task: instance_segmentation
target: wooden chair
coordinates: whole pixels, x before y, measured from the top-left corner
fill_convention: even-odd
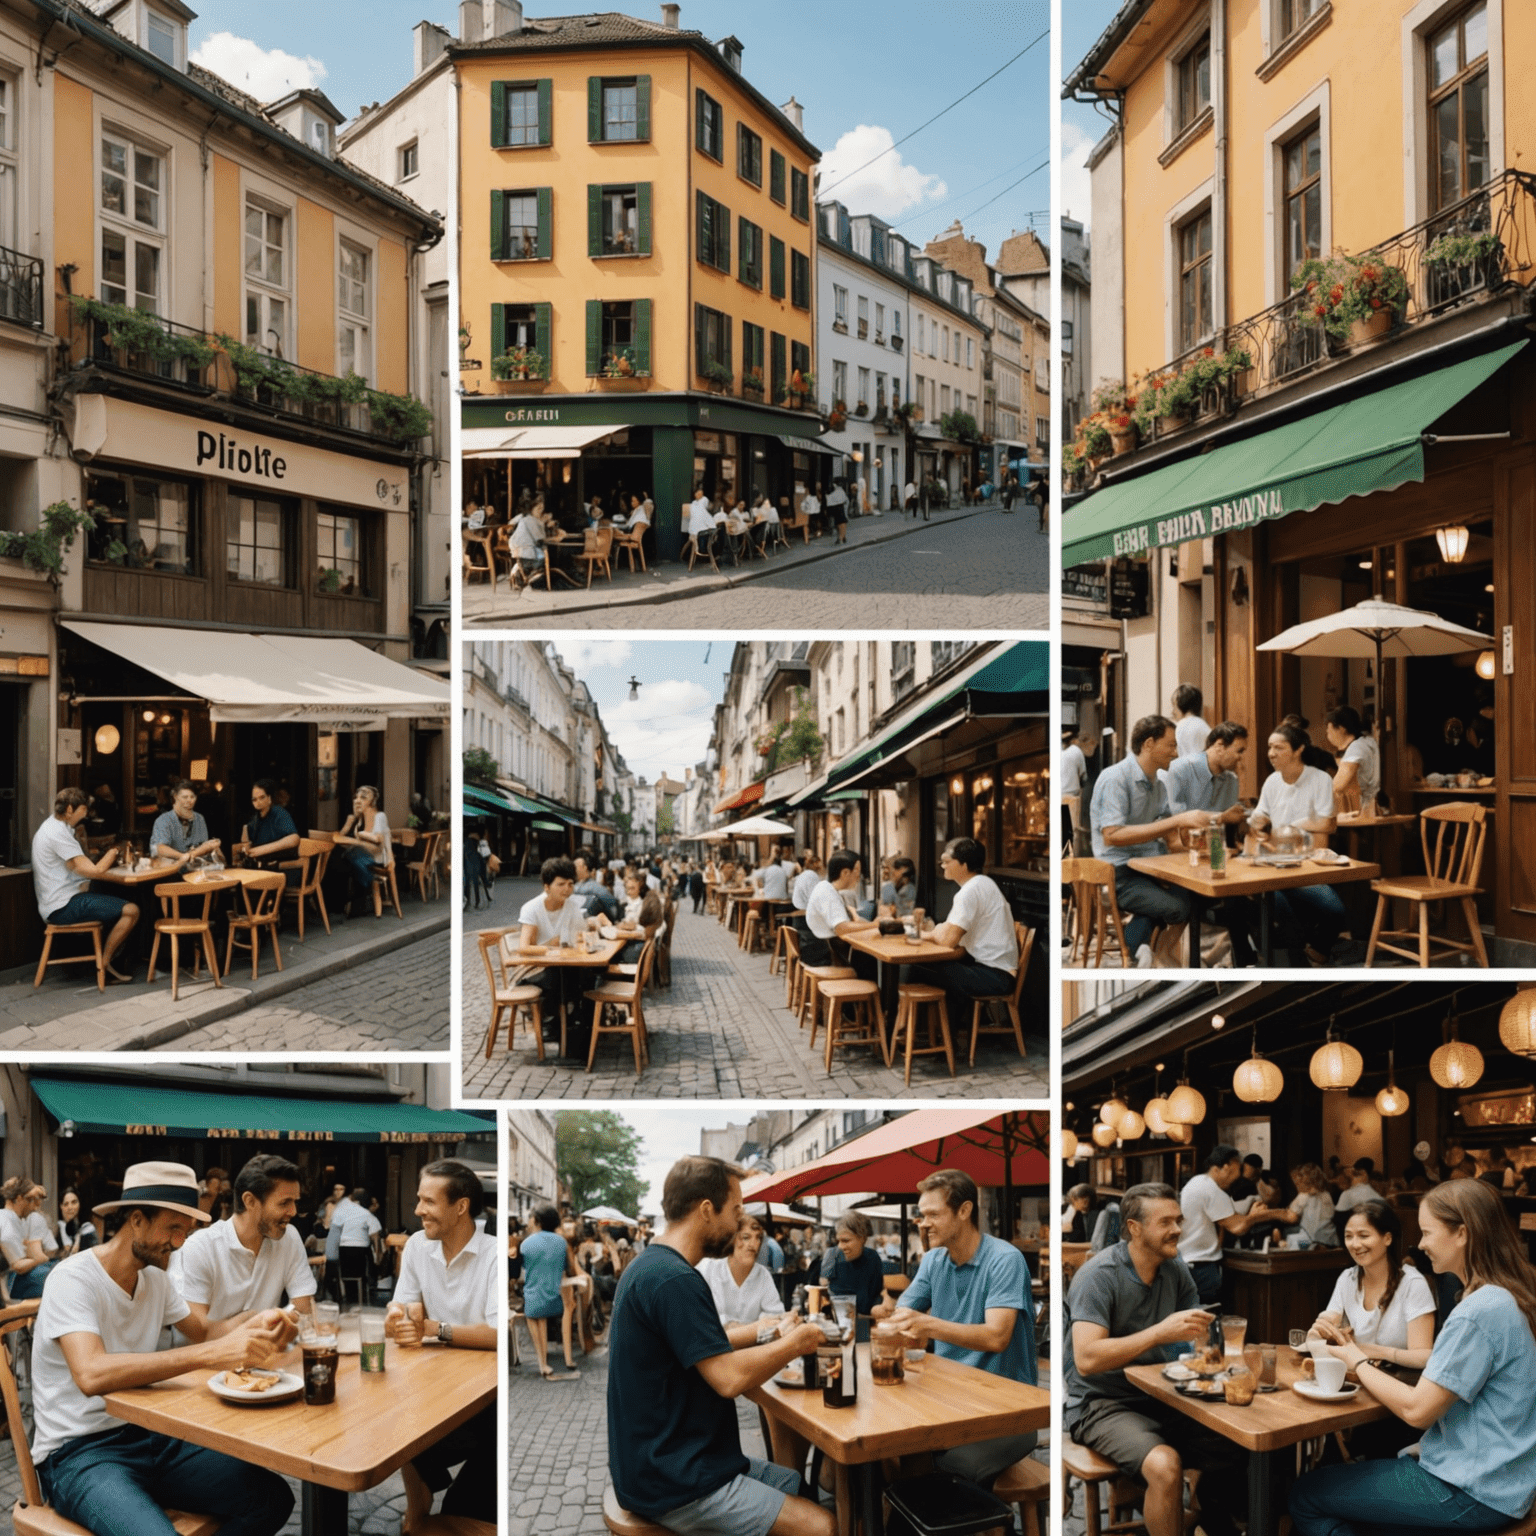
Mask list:
[[[1016,922],[1015,927],[1019,958],[1014,984],[1010,992],[994,997],[979,997],[974,1000],[969,1063],[974,1066],[977,1040],[982,1035],[1012,1035],[1016,1042],[1021,1058],[1028,1056],[1022,1030],[1019,1002],[1030,961],[1034,939],[1034,931]],[[1006,1007],[1010,1021],[1009,1025],[985,1026],[982,1022],[984,1008],[994,1002],[1000,1002]]]
[[[1392,877],[1371,882],[1379,899],[1364,964],[1371,967],[1378,947],[1426,968],[1457,954],[1472,953],[1483,969],[1489,965],[1474,900],[1483,893],[1478,885],[1486,833],[1487,808],[1478,804],[1452,802],[1423,809],[1420,820],[1425,875]],[[1430,935],[1429,906],[1435,902],[1459,902],[1469,931],[1469,943]],[[1394,897],[1417,906],[1417,929],[1384,930],[1383,925]],[[1415,942],[1412,950],[1388,940]]]
[[[331,842],[312,836],[300,840],[297,860],[284,862],[278,866],[281,870],[298,869],[300,873],[298,883],[287,886],[282,894],[283,905],[290,900],[296,901],[299,941],[304,943],[305,903],[308,898],[313,898],[328,935],[331,931],[323,891],[321,885],[333,847]]]
[[[904,1049],[904,1084],[910,1086],[913,1055],[944,1054],[952,1079],[956,1072],[946,995],[942,988],[923,984],[910,983],[898,986],[898,1004],[891,1046],[891,1058]],[[926,1012],[928,1028],[928,1046],[915,1047],[915,1037]],[[943,1043],[936,1043],[935,1020]]]
[[[223,987],[212,936],[210,915],[212,900],[219,887],[185,882],[168,882],[153,888],[164,910],[169,906],[169,913],[154,921],[154,937],[149,961],[147,981],[153,983],[162,936],[170,938],[170,967],[173,1003],[178,1000],[180,938],[192,938],[192,968],[194,980],[198,977],[200,959],[206,957],[215,986]],[[182,917],[179,904],[182,899],[202,902],[201,916]]]
[[[286,887],[285,877],[278,870],[241,883],[242,913],[231,912],[229,917],[224,970],[226,975],[230,973],[233,949],[249,950],[251,961],[251,979],[257,980],[261,932],[264,928],[270,935],[275,965],[280,972],[283,968],[278,933],[282,894]],[[245,934],[245,940],[237,939],[237,934]]]
[[[399,896],[395,861],[392,855],[388,864],[374,864],[372,870],[372,894],[376,920],[382,917],[385,903],[383,897],[386,890],[397,916],[404,921]]]
[[[621,1507],[611,1484],[606,1486],[603,1497],[602,1516],[606,1529],[615,1536],[668,1536],[667,1529]]]
[[[799,932],[787,918],[780,926],[779,933],[785,948],[786,1007],[799,1014],[798,998],[801,982],[800,977],[801,965]]]
[[[996,1498],[1005,1503],[1019,1506],[1024,1536],[1043,1536],[1048,1523],[1041,1518],[1042,1509],[1051,1495],[1051,1472],[1048,1466],[1030,1457],[1025,1457],[1008,1468],[998,1477],[991,1490]]]
[[[435,1515],[431,1513],[433,1493],[412,1463],[408,1461],[400,1468],[405,1490],[406,1505],[401,1522],[402,1536],[496,1536],[496,1525],[464,1516]]]
[[[643,991],[653,962],[656,939],[644,944],[633,980],[614,979],[583,995],[594,1004],[593,1023],[586,1070],[592,1071],[599,1039],[604,1035],[628,1035],[632,1040],[637,1078],[641,1075],[649,1057],[643,1011]],[[625,1022],[620,1024],[603,1024],[605,1008],[625,1009]]]
[[[1065,1490],[1070,1508],[1071,1483],[1074,1478],[1083,1483],[1085,1496],[1084,1536],[1117,1536],[1121,1533],[1146,1532],[1145,1524],[1135,1512],[1145,1495],[1144,1485],[1125,1477],[1114,1463],[1065,1436],[1060,1445],[1060,1461],[1065,1473]],[[1198,1481],[1199,1473],[1191,1470],[1185,1473],[1185,1483],[1191,1490],[1191,1498],[1185,1509],[1184,1529],[1191,1533],[1198,1523],[1199,1507],[1193,1493]]]
[[[825,1069],[830,1076],[835,1051],[840,1047],[874,1046],[886,1066],[891,1064],[890,1046],[885,1034],[885,1023],[876,982],[854,978],[820,982],[818,991],[827,1005],[824,1056]],[[813,1018],[811,1047],[815,1046],[815,1022]],[[851,1016],[845,1016],[844,1008],[852,1009]]]
[[[440,893],[438,861],[439,845],[444,833],[438,831],[414,833],[415,839],[422,848],[421,858],[407,865],[410,880],[416,886],[420,899],[424,902],[428,899],[427,892],[428,882],[432,884],[434,900]]]
[[[486,970],[491,1002],[491,1015],[485,1045],[485,1055],[488,1060],[492,1056],[504,1011],[507,1015],[507,1050],[513,1050],[520,1011],[526,1008],[540,1063],[544,1060],[542,1029],[542,989],[536,985],[516,983],[507,972],[500,941],[506,933],[520,933],[520,924],[517,928],[486,930],[478,934],[477,941]]]
[[[1092,858],[1063,858],[1060,865],[1062,890],[1071,889],[1073,898],[1071,943],[1065,962],[1067,966],[1101,966],[1107,931],[1111,930],[1120,952],[1122,967],[1131,970],[1136,965],[1125,939],[1125,926],[1115,895],[1114,866],[1106,861]],[[1089,961],[1089,949],[1095,948],[1094,958]]]
[[[720,571],[715,552],[715,539],[712,531],[703,551],[698,550],[696,536],[690,535],[687,541],[688,561],[688,568],[691,573],[697,559],[706,558],[717,575]]]
[[[769,975],[778,974],[782,963],[787,976],[789,950],[786,934],[793,930],[787,916],[782,914],[773,921],[773,941],[770,952]]]
[[[105,965],[103,945],[103,923],[98,921],[70,924],[46,924],[45,939],[34,982],[35,988],[42,984],[47,967],[83,963],[94,963],[99,991],[105,988]],[[87,934],[92,935],[93,953],[50,957],[52,943],[56,935]]]
[[[462,555],[463,577],[465,587],[475,577],[484,577],[489,580],[492,593],[496,592],[496,577],[494,543],[494,530],[490,527],[483,526],[479,528],[466,528],[462,530]]]
[[[586,587],[590,589],[594,572],[600,565],[608,581],[612,580],[610,557],[615,530],[610,526],[586,530],[583,548],[577,558],[586,568]]]
[[[643,539],[646,525],[641,525],[640,529],[632,530],[613,529],[612,549],[617,553],[622,552],[627,556],[629,569],[632,574],[635,569],[635,559],[638,554],[641,572],[646,572],[648,568],[646,563]]]

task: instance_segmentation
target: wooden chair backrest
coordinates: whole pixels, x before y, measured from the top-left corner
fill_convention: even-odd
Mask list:
[[[610,552],[615,531],[611,525],[586,530],[583,555],[601,559],[607,558]]]
[[[31,1456],[21,1404],[8,1350],[0,1347],[0,1393],[4,1399],[5,1414],[21,1482],[23,1502],[28,1506],[41,1507],[46,1504]],[[25,1327],[37,1313],[41,1301],[35,1299],[6,1306],[0,1313],[0,1339]]]
[[[651,970],[658,941],[653,938],[645,943],[641,951],[634,980],[634,1000],[638,1006]]]
[[[1084,884],[1107,885],[1114,887],[1114,866],[1107,861],[1095,858],[1064,858],[1060,864],[1062,886]]]
[[[200,897],[203,903],[201,921],[208,921],[211,903],[217,888],[206,884],[181,881],[172,881],[154,886],[154,893],[161,902],[163,911],[166,903],[170,904],[169,916],[174,921],[183,921],[179,905],[181,898],[191,899]]]
[[[797,961],[800,959],[800,938],[799,933],[792,922],[784,923],[782,928],[788,953]]]
[[[1459,884],[1476,885],[1479,878],[1486,831],[1487,810],[1483,805],[1466,802],[1451,802],[1429,807],[1420,813],[1422,847],[1426,872],[1433,877]]]
[[[301,838],[297,852],[302,865],[299,890],[304,893],[311,891],[318,885],[334,844],[329,835],[318,838]]]
[[[421,835],[416,829],[408,828],[391,830],[391,841],[405,847],[414,847]]]
[[[275,918],[281,905],[282,894],[286,887],[286,877],[279,871],[273,871],[242,882],[242,895],[247,916],[262,919]]]
[[[1012,993],[1012,1002],[1016,1008],[1019,1003],[1023,986],[1026,979],[1035,939],[1036,930],[1028,928],[1025,924],[1016,921],[1014,926],[1019,954],[1019,961]]]
[[[666,909],[666,918],[663,942],[664,946],[670,949],[678,911],[678,903],[674,900],[668,902]]]
[[[329,847],[334,845],[334,839],[336,834],[332,831],[310,828],[307,833],[308,840],[322,843]]]
[[[503,936],[512,932],[520,932],[520,929],[503,928],[483,931],[476,937],[486,969],[489,987],[493,996],[499,990],[505,990],[507,983],[504,966],[504,953],[500,947]]]

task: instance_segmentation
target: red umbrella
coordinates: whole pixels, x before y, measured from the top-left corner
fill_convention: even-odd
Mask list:
[[[782,1173],[757,1175],[743,1183],[744,1199],[788,1201],[815,1195],[914,1192],[918,1183],[939,1168],[960,1168],[982,1187],[1046,1185],[1049,1181],[1048,1147],[1049,1123],[1047,1114],[972,1108],[915,1110],[847,1142],[821,1158]]]

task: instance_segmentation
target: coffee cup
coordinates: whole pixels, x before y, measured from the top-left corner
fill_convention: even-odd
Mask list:
[[[1344,1384],[1347,1368],[1344,1360],[1331,1356],[1327,1358],[1320,1358],[1315,1361],[1315,1372],[1319,1388],[1323,1391],[1332,1394],[1340,1392]]]

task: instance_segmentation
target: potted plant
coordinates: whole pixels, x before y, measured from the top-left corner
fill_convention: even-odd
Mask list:
[[[608,354],[602,365],[601,376],[610,379],[629,378],[639,376],[633,349],[625,347]]]
[[[1103,382],[1092,396],[1095,411],[1102,414],[1111,440],[1112,453],[1117,456],[1132,452],[1137,446],[1138,432],[1135,414],[1138,403],[1137,397],[1121,380]]]
[[[1429,300],[1431,307],[1446,303],[1466,293],[1496,287],[1503,273],[1503,241],[1492,231],[1471,231],[1452,227],[1441,234],[1427,248],[1424,258],[1429,284]]]
[[[1379,254],[1369,252],[1356,256],[1338,253],[1328,258],[1316,258],[1301,265],[1291,279],[1291,287],[1304,295],[1303,322],[1322,325],[1333,344],[1340,347],[1354,346],[1387,334],[1401,319],[1407,307],[1408,287],[1406,272],[1386,262]]]
[[[834,431],[841,431],[845,425],[847,418],[847,409],[846,402],[841,399],[836,399],[833,404],[828,416],[828,429]]]
[[[860,400],[854,408],[854,414],[862,418],[867,416],[869,412],[868,402],[864,400]]]
[[[516,346],[492,359],[492,375],[494,379],[505,382],[545,381],[548,375],[548,364],[544,356],[530,346]]]
[[[710,360],[705,362],[701,370],[702,374],[714,388],[714,392],[721,394],[728,394],[734,382],[735,376],[732,368],[716,360]]]
[[[1094,469],[1112,454],[1113,446],[1106,421],[1099,412],[1085,419],[1081,431],[1082,450],[1090,469]]]
[[[744,372],[742,382],[743,394],[755,394],[759,399],[763,396],[765,388],[764,377],[761,367],[751,367]]]
[[[322,567],[320,573],[318,587],[319,592],[323,594],[334,594],[340,591],[342,580],[342,573],[338,568]]]

